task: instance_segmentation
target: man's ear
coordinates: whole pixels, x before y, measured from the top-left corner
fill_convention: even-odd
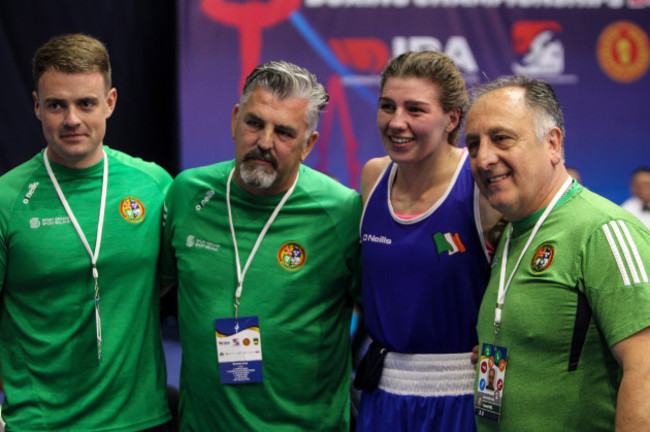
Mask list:
[[[319,136],[319,132],[315,131],[310,134],[310,135],[306,142],[303,148],[301,157],[301,161],[304,161],[307,157],[313,148],[315,143]]]
[[[34,111],[36,116],[40,121],[41,119],[40,112],[40,105],[37,92],[33,90],[32,95],[34,103]]]
[[[235,136],[235,132],[237,120],[239,112],[239,104],[235,104],[232,114],[231,125],[231,131],[232,137],[234,140]]]
[[[563,138],[561,130],[557,127],[553,127],[548,131],[547,136],[548,143],[551,156],[551,162],[554,166],[558,164],[563,161]]]
[[[106,118],[112,117],[111,116],[116,106],[117,96],[117,92],[115,88],[112,88],[108,91],[107,96],[107,113]]]

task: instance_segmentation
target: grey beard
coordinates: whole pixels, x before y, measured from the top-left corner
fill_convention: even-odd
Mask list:
[[[249,167],[246,162],[242,162],[239,167],[240,169],[240,177],[245,184],[251,187],[259,189],[269,189],[274,183],[277,177],[277,171],[274,170],[270,172],[265,168],[258,166]]]

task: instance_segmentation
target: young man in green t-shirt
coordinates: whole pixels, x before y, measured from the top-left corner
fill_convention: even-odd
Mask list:
[[[108,52],[101,42],[84,34],[53,37],[37,51],[33,59],[35,115],[41,122],[47,146],[38,155],[0,177],[0,289],[3,297],[0,322],[0,366],[5,396],[1,413],[9,431],[165,431],[170,415],[166,399],[166,375],[159,324],[159,294],[157,272],[163,200],[172,177],[160,167],[103,146],[107,120],[115,108],[118,93],[112,86]]]

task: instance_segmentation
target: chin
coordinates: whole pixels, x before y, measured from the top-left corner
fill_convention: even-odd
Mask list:
[[[502,213],[506,211],[509,206],[507,202],[505,202],[503,198],[487,193],[489,194],[486,194],[488,202],[493,208]]]

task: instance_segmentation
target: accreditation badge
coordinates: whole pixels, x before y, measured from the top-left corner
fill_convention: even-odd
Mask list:
[[[215,320],[215,326],[216,342],[220,376],[221,384],[238,384],[259,382],[263,381],[262,366],[262,355],[259,322],[258,316],[252,317],[241,317],[236,320],[232,318]]]
[[[507,361],[507,357],[508,349],[500,346],[484,343],[479,358],[479,369],[478,373],[477,386],[475,390],[475,415],[499,422],[500,421],[502,404],[502,399]]]

